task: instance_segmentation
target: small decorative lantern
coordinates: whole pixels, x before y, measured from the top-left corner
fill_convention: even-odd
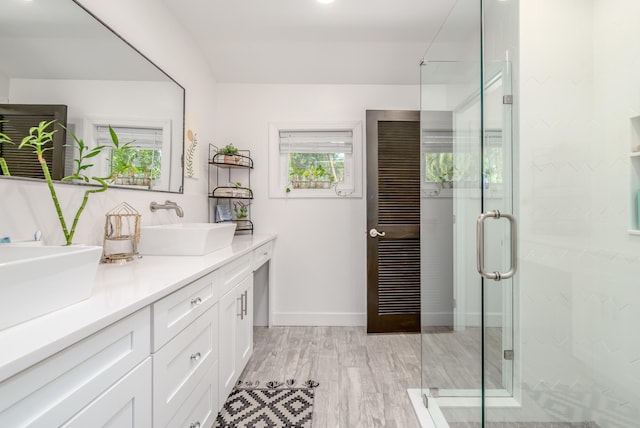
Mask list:
[[[102,263],[125,263],[134,260],[138,253],[136,248],[140,238],[140,219],[141,215],[127,203],[123,202],[106,214],[106,219],[104,233]]]

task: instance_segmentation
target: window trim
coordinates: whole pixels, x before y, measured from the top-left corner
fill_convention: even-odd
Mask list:
[[[269,123],[269,198],[338,198],[342,197],[353,198],[362,198],[363,163],[362,121],[350,122],[304,123]],[[352,151],[350,170],[352,175],[351,186],[347,187],[340,185],[336,188],[326,189],[293,189],[288,178],[288,164],[284,155],[280,153],[280,132],[285,130],[296,131],[307,131],[311,130],[326,131],[347,130],[352,132]],[[290,192],[286,192],[287,187],[291,188]]]

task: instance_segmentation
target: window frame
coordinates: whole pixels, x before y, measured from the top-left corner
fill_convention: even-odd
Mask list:
[[[338,198],[342,197],[353,198],[362,198],[363,169],[362,121],[355,122],[305,123],[269,123],[269,198]],[[293,189],[289,177],[289,156],[280,152],[280,131],[321,131],[352,131],[352,153],[350,157],[345,156],[345,173],[350,170],[350,181],[328,189]],[[290,191],[286,192],[288,187]]]

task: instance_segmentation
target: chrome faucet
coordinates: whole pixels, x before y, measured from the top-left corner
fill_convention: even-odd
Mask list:
[[[151,212],[154,212],[159,209],[174,209],[178,217],[183,217],[184,215],[183,209],[175,202],[169,201],[171,200],[166,200],[164,204],[158,204],[158,203],[154,201],[150,203],[150,208]]]

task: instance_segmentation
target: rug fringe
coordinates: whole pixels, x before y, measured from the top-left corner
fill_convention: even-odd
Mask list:
[[[296,379],[291,378],[284,381],[284,382],[276,380],[269,381],[264,384],[266,388],[271,389],[279,389],[296,388]],[[259,380],[253,381],[238,380],[235,387],[236,389],[251,388],[257,388],[261,383]],[[320,385],[318,381],[310,379],[303,382],[301,386],[312,389],[316,388]]]

